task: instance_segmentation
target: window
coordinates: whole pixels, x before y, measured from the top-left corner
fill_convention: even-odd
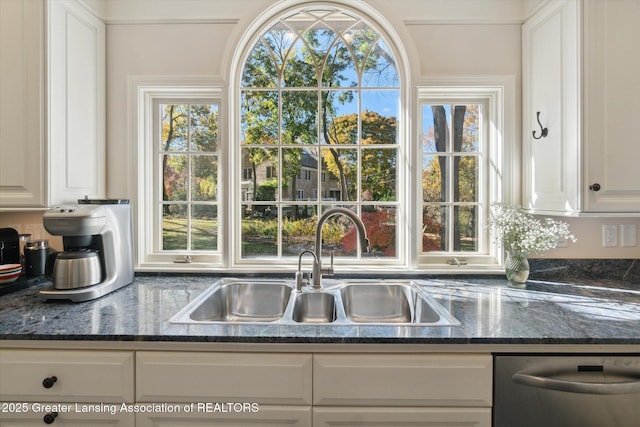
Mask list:
[[[400,136],[401,79],[394,52],[380,31],[354,14],[336,7],[307,7],[287,14],[264,29],[249,50],[241,72],[239,99],[239,162],[255,171],[248,193],[255,197],[241,200],[234,215],[239,219],[236,242],[240,242],[238,261],[249,263],[297,257],[302,249],[313,249],[315,226],[319,214],[335,206],[348,207],[364,220],[376,258],[361,258],[353,224],[345,217],[332,217],[323,234],[325,246],[341,257],[366,263],[386,260],[397,263],[402,261],[399,252],[407,234],[402,231],[401,211],[404,200],[398,184],[407,167],[399,161],[404,148]],[[313,195],[305,200],[304,194]]]
[[[297,265],[297,257],[303,249],[313,249],[317,216],[331,207],[348,207],[364,220],[375,254],[364,257],[357,244],[354,228],[348,219],[336,216],[324,226],[323,256],[334,250],[340,268],[352,270],[421,270],[429,273],[461,268],[473,271],[495,271],[498,262],[497,251],[484,230],[490,202],[517,199],[518,152],[503,141],[515,141],[515,78],[491,78],[414,81],[416,88],[410,95],[402,53],[390,47],[383,32],[350,11],[325,6],[289,12],[262,28],[238,55],[229,103],[235,111],[226,111],[226,81],[216,79],[141,77],[130,78],[131,140],[136,142],[135,163],[139,179],[136,184],[137,269],[153,271],[187,269],[195,271],[265,271]]]
[[[495,126],[500,121],[501,90],[491,87],[459,87],[454,88],[438,87],[419,89],[418,97],[419,119],[420,172],[417,181],[420,217],[418,221],[420,232],[417,251],[419,264],[494,264],[496,260],[485,227],[491,200],[499,194],[499,134]]]
[[[162,194],[158,197],[158,209],[162,216],[160,251],[218,251],[218,183],[219,143],[218,139],[219,117],[217,104],[187,103],[159,103],[157,113],[159,128],[158,137],[157,163],[163,180],[158,189]]]

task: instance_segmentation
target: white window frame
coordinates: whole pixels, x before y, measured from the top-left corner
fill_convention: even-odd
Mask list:
[[[217,195],[219,201],[218,218],[220,230],[218,237],[218,249],[214,251],[161,251],[160,246],[162,229],[161,220],[157,213],[159,202],[159,193],[156,186],[161,184],[162,179],[155,164],[157,160],[157,133],[154,127],[154,114],[158,114],[154,106],[159,102],[194,103],[209,102],[219,105],[219,174],[222,179],[226,174],[228,161],[226,137],[228,124],[225,118],[227,114],[224,88],[220,81],[207,79],[187,79],[161,78],[155,79],[129,78],[129,104],[132,111],[131,135],[135,142],[134,149],[133,176],[137,177],[135,200],[137,204],[135,217],[136,239],[136,267],[138,271],[173,271],[177,270],[208,271],[225,268],[228,242],[225,223],[226,215],[225,203],[227,183],[221,179]]]
[[[480,183],[484,207],[483,212],[479,213],[478,253],[447,252],[422,253],[422,177],[421,161],[415,162],[412,169],[413,183],[413,222],[415,226],[413,252],[416,269],[432,272],[499,272],[502,261],[502,254],[498,246],[484,229],[491,202],[511,202],[519,200],[519,151],[514,143],[516,133],[512,125],[515,119],[515,82],[513,77],[500,77],[491,79],[468,79],[448,82],[422,81],[416,88],[412,116],[416,118],[415,136],[417,156],[421,158],[422,116],[422,105],[443,103],[447,104],[464,103],[484,104],[486,120],[484,135],[486,146],[486,167],[485,174]]]

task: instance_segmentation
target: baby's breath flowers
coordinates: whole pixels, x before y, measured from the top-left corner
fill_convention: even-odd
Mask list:
[[[501,242],[505,250],[513,255],[525,256],[530,253],[546,251],[555,247],[557,242],[561,239],[576,241],[574,235],[570,233],[568,223],[546,218],[540,220],[516,207],[498,203],[493,203],[492,208],[492,213],[488,222],[488,227],[493,233],[497,241]]]

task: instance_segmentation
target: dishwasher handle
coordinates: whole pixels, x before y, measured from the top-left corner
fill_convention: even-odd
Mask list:
[[[517,373],[512,376],[512,380],[516,383],[523,385],[545,389],[554,390],[572,393],[597,394],[602,395],[627,394],[640,392],[640,379],[634,376],[630,377],[630,381],[615,382],[587,382],[564,380],[551,377],[521,373]]]

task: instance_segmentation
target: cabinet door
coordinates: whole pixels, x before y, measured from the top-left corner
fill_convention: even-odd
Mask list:
[[[215,407],[208,411],[204,409],[198,411],[198,403],[194,403],[194,410],[189,414],[184,412],[171,414],[167,413],[139,414],[136,419],[136,427],[198,427],[214,425],[234,426],[277,427],[287,426],[294,427],[312,427],[311,407],[269,406],[261,405],[254,409],[245,411],[241,410],[236,410],[215,411]],[[204,401],[199,404],[204,405]]]
[[[105,25],[76,2],[62,1],[50,1],[48,13],[48,39],[49,53],[48,62],[49,168],[50,204],[72,203],[86,195],[104,198],[105,191]]]
[[[368,427],[372,426],[381,427],[431,427],[436,426],[459,427],[491,427],[491,410],[487,408],[352,408],[332,408],[314,408],[313,417],[313,427]]]
[[[586,210],[592,212],[640,212],[640,138],[637,126],[640,115],[640,56],[637,43],[640,38],[640,3],[636,0],[590,1],[584,4],[584,100],[585,183],[583,188]]]
[[[136,393],[138,402],[204,402],[213,401],[256,402],[262,405],[297,405],[306,406],[311,404],[312,358],[311,354],[263,353],[214,353],[182,352],[136,352]]]
[[[44,43],[44,1],[10,0],[0,0],[0,208],[33,207],[45,207],[44,170],[45,158],[44,61],[45,56]]]
[[[528,209],[543,212],[576,212],[580,210],[579,189],[580,166],[579,147],[580,138],[579,125],[579,8],[576,0],[564,0],[551,2],[522,26],[523,77],[523,205]],[[538,118],[548,133],[543,138]]]
[[[115,403],[132,402],[134,393],[134,352],[104,352],[61,350],[0,350],[0,401],[29,402],[110,402]]]
[[[314,359],[313,382],[313,395],[314,405],[339,406],[394,406],[471,407],[492,407],[492,355],[419,354],[413,355],[381,354],[315,354]]]

